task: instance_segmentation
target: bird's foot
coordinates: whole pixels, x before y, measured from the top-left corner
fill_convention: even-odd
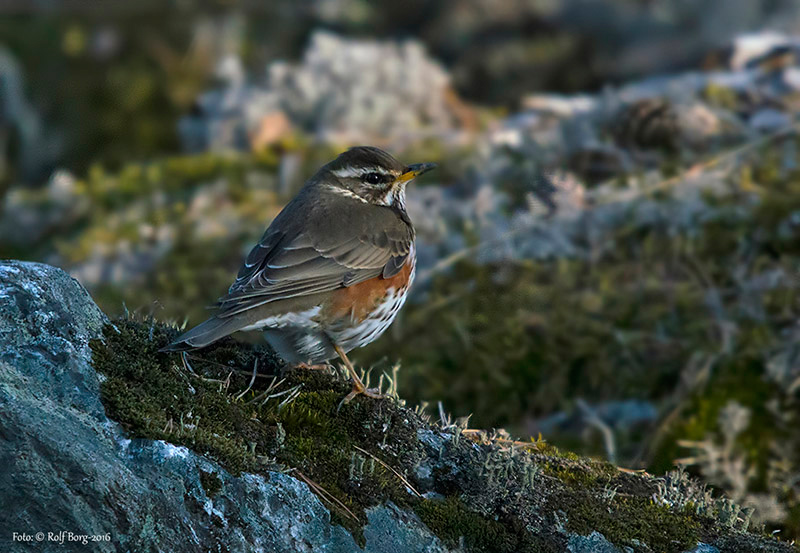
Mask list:
[[[388,397],[381,393],[379,389],[375,388],[366,388],[360,380],[353,380],[353,387],[350,393],[343,399],[339,405],[339,409],[343,405],[347,404],[355,398],[360,395],[374,399],[384,399]]]

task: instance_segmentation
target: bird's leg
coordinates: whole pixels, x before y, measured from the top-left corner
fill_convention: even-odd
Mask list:
[[[385,397],[376,389],[367,389],[353,366],[340,346],[333,344],[334,349],[341,359],[350,374],[353,384],[353,388],[349,394],[342,401],[343,404],[349,403],[355,397],[362,394],[368,397],[376,399],[381,399]]]

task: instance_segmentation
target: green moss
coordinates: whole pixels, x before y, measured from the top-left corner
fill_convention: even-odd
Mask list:
[[[739,96],[736,90],[726,86],[710,82],[702,92],[703,96],[711,105],[736,112],[742,107]]]
[[[566,518],[564,522],[568,530],[583,535],[587,535],[594,531],[598,531],[612,543],[618,546],[625,546],[637,548],[637,543],[647,543],[649,550],[665,553],[676,553],[690,549],[701,540],[702,527],[696,515],[689,510],[678,512],[667,507],[654,504],[649,498],[639,497],[617,497],[610,502],[587,493],[556,497],[552,505],[553,509],[562,511]]]
[[[111,417],[121,422],[132,436],[160,439],[187,446],[218,461],[234,473],[259,467],[258,454],[250,446],[252,423],[255,410],[246,404],[231,402],[222,388],[229,374],[233,383],[241,383],[246,377],[231,372],[241,367],[250,365],[258,358],[260,367],[268,370],[276,366],[275,356],[263,349],[251,351],[250,358],[243,363],[242,352],[228,340],[204,354],[205,362],[200,362],[213,377],[202,379],[179,367],[174,357],[156,352],[176,331],[155,323],[139,323],[129,320],[120,320],[104,328],[105,341],[97,340],[92,342],[94,365],[106,378],[101,385],[102,399]]]
[[[655,485],[650,478],[621,473],[606,463],[578,458],[539,441],[524,449],[474,443],[459,434],[449,436],[393,401],[360,398],[339,407],[350,387],[347,381],[321,370],[294,370],[283,375],[276,356],[265,348],[225,340],[186,357],[187,366],[179,355],[157,353],[178,331],[152,321],[121,319],[104,327],[104,339],[92,340],[93,364],[103,375],[101,395],[109,416],[122,424],[130,436],[166,440],[212,458],[233,474],[287,470],[310,486],[329,509],[333,520],[348,529],[362,542],[367,508],[390,501],[403,508],[414,510],[433,531],[453,547],[463,543],[467,551],[563,551],[565,539],[555,519],[543,527],[541,521],[563,512],[570,531],[581,533],[597,530],[618,545],[636,540],[653,545],[653,551],[671,551],[674,544],[686,545],[697,538],[704,523],[697,515],[650,504]],[[201,486],[210,497],[220,492],[222,483],[215,473],[200,471]],[[417,438],[420,429],[443,439],[439,451],[432,451]],[[416,481],[417,468],[426,465],[435,477],[426,483]],[[441,495],[445,499],[424,499],[407,489],[407,481],[423,492]],[[260,374],[248,389],[256,361]]]
[[[178,355],[157,352],[176,332],[160,324],[123,319],[105,327],[104,340],[92,341],[94,367],[106,377],[100,388],[109,416],[121,422],[131,436],[166,440],[209,456],[234,474],[287,466],[300,472],[342,503],[341,505],[323,494],[320,498],[330,506],[334,519],[359,535],[366,508],[390,500],[399,505],[408,504],[411,498],[400,478],[357,446],[400,471],[413,466],[419,455],[414,422],[407,413],[389,402],[375,402],[359,398],[339,408],[340,402],[349,390],[349,384],[320,371],[292,371],[266,395],[282,393],[278,398],[264,402],[263,396],[271,378],[261,378],[240,400],[235,397],[247,387],[248,373],[257,359],[261,374],[277,374],[279,365],[273,354],[261,347],[237,345],[229,338],[188,358],[196,374],[183,367]],[[219,490],[209,476],[202,483],[210,495]],[[299,392],[291,402],[279,404],[294,390]]]
[[[476,552],[509,553],[542,553],[548,551],[563,551],[527,533],[513,530],[499,521],[488,519],[468,509],[462,501],[455,497],[422,501],[415,508],[415,512],[426,525],[450,547],[466,546],[469,551]]]
[[[541,463],[542,473],[555,478],[568,485],[589,489],[598,485],[607,483],[619,475],[619,470],[611,464],[600,461],[579,460],[580,457],[564,456],[557,458],[545,458]],[[569,462],[565,462],[568,458]]]

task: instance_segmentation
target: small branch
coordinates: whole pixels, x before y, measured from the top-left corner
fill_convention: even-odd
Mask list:
[[[309,486],[312,490],[316,492],[319,497],[326,500],[330,504],[334,505],[344,511],[344,513],[357,522],[359,522],[358,517],[345,505],[341,501],[331,494],[321,486],[312,480],[299,470],[295,470],[294,473]]]
[[[583,399],[578,398],[576,403],[588,424],[598,429],[603,437],[606,452],[608,459],[612,464],[616,464],[616,449],[614,435],[612,430]]]
[[[256,358],[254,364],[251,379],[246,389],[235,397],[235,400],[240,400],[252,387],[257,376],[258,358]]]
[[[363,453],[368,455],[379,463],[385,468],[389,470],[397,476],[410,491],[418,497],[422,498],[423,496],[410,484],[406,478],[405,478],[397,471],[379,458],[368,451],[359,447],[355,445],[353,447]]]
[[[228,366],[224,364],[206,359],[196,356],[182,352],[183,355],[186,355],[190,358],[198,360],[208,364],[214,365],[237,373],[250,375],[251,372],[238,369],[232,369]],[[269,378],[275,375],[263,374],[257,374],[257,377],[265,378]]]

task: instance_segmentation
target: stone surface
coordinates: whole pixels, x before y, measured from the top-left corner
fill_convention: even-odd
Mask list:
[[[265,70],[267,78],[253,84],[242,78],[239,71],[224,71],[225,86],[204,94],[197,100],[197,112],[181,120],[180,129],[184,144],[190,150],[258,149],[286,134],[291,126],[328,140],[360,142],[396,140],[403,136],[406,140],[431,135],[442,136],[473,124],[471,110],[459,100],[449,83],[449,76],[442,66],[431,58],[419,42],[411,40],[401,42],[358,40],[341,37],[319,30],[313,34],[302,60],[298,63],[274,62]],[[225,65],[237,65],[236,60],[227,59]]]
[[[330,513],[304,483],[284,474],[232,476],[216,464],[185,449],[160,441],[126,439],[116,424],[106,418],[99,396],[99,378],[89,363],[89,340],[99,336],[106,319],[85,290],[63,271],[46,265],[11,261],[0,263],[0,466],[0,551],[235,551],[348,553],[362,550],[344,528],[330,524]],[[442,552],[447,550],[416,517],[388,505],[369,510],[365,550],[383,553],[393,551]],[[110,535],[110,540],[89,548],[79,542],[60,544],[48,540],[47,533],[63,530],[77,534]],[[13,532],[35,534],[45,532],[44,543],[37,546],[13,541]],[[217,494],[206,493],[200,478],[204,472],[222,484]]]
[[[331,513],[305,483],[282,471],[234,476],[210,459],[162,440],[128,439],[118,424],[108,419],[100,399],[100,377],[91,364],[89,340],[115,333],[82,286],[61,270],[42,264],[0,261],[0,466],[0,551],[198,551],[432,553],[465,550],[463,531],[473,532],[471,539],[481,540],[480,552],[495,544],[481,530],[506,540],[502,547],[507,552],[511,536],[493,512],[527,521],[518,536],[530,546],[574,553],[651,551],[644,528],[624,538],[617,519],[587,518],[585,509],[596,509],[602,489],[598,473],[627,486],[627,493],[660,520],[630,520],[631,526],[656,526],[685,515],[648,506],[655,481],[650,477],[626,475],[607,465],[593,465],[589,460],[549,453],[526,456],[462,438],[452,427],[421,427],[414,435],[422,456],[411,479],[426,493],[422,511],[411,512],[390,502],[367,508],[361,544],[344,527],[331,523]],[[791,547],[703,519],[715,546],[697,545],[695,552],[791,551]],[[585,524],[594,519],[633,547],[613,545],[599,530]],[[445,544],[420,519],[419,512],[450,536]],[[102,541],[83,545],[75,536],[96,536]],[[614,516],[637,517],[620,503]],[[441,502],[446,489],[461,489],[460,494]],[[14,535],[26,535],[35,543],[16,541]],[[125,320],[112,327],[121,335]],[[602,509],[612,513],[609,498]]]

